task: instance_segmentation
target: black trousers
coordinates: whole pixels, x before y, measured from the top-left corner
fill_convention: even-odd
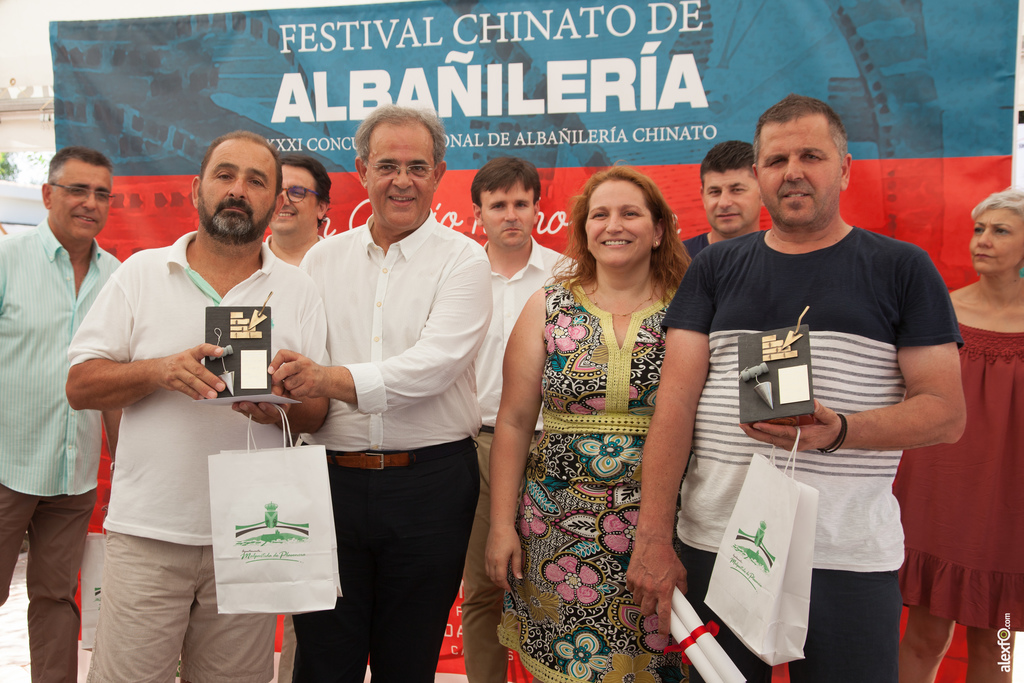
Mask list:
[[[804,649],[805,658],[788,663],[791,683],[897,683],[898,667],[899,624],[902,606],[896,571],[866,572],[814,569],[812,573],[808,634]],[[747,649],[744,645],[704,603],[716,555],[683,544],[680,557],[688,574],[688,598],[703,621],[715,620],[721,628],[716,638],[750,683],[771,683],[771,668]],[[694,683],[703,683],[703,679],[691,666],[689,679]]]
[[[433,683],[450,610],[458,593],[479,490],[479,473],[475,447],[466,452],[404,468],[392,468],[376,471],[329,466],[338,544],[339,566],[343,595],[334,610],[294,616],[297,646],[294,681],[298,683],[363,683],[368,657],[374,683]]]

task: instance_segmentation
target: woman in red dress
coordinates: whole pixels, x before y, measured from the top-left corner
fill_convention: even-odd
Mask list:
[[[900,573],[900,586],[910,614],[900,649],[899,672],[901,683],[933,681],[958,621],[967,627],[968,662],[967,683],[1010,682],[1013,631],[1024,629],[1024,287],[1020,278],[1024,260],[1024,191],[1009,189],[990,196],[973,209],[974,229],[969,248],[979,280],[950,294],[965,344],[960,350],[962,377],[967,405],[967,427],[959,443],[906,451],[893,488],[900,503],[905,534],[906,558]]]

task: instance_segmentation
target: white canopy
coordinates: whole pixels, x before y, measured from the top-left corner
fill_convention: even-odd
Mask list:
[[[136,0],[94,0],[88,3],[77,0],[0,0],[0,94],[0,152],[55,151],[53,119],[53,74],[49,40],[49,22],[54,21],[109,19],[146,16],[165,16],[300,7],[326,7],[353,4],[373,4],[373,0],[191,0],[180,0],[174,3],[140,3]]]

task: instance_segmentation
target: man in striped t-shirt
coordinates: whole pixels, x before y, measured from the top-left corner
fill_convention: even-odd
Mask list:
[[[65,681],[77,678],[77,643],[81,615],[74,599],[89,521],[96,499],[97,473],[101,447],[101,413],[71,410],[64,392],[68,369],[67,349],[73,335],[118,262],[94,241],[107,220],[112,184],[112,164],[102,153],[83,147],[66,147],[53,156],[42,195],[49,216],[35,228],[0,240],[0,387],[5,405],[0,414],[0,605],[7,600],[10,583],[26,529],[30,540],[27,580],[29,598],[28,627],[33,681]],[[104,413],[110,453],[114,453],[120,410]]]
[[[767,452],[765,443],[790,450],[796,433],[793,427],[765,424],[739,425],[737,337],[741,334],[792,326],[807,305],[816,401],[812,424],[802,428],[794,477],[820,491],[805,659],[789,663],[791,681],[896,681],[901,601],[896,572],[903,560],[903,539],[898,505],[890,490],[903,449],[959,439],[965,419],[957,350],[960,339],[946,288],[926,253],[918,247],[849,226],[839,214],[839,196],[849,183],[851,162],[842,121],[826,103],[791,94],[760,117],[755,134],[755,170],[764,204],[772,218],[772,229],[727,241],[693,261],[666,316],[667,349],[657,407],[645,448],[641,514],[628,580],[645,612],[657,611],[666,632],[671,590],[676,584],[685,591],[703,619],[721,622],[703,603],[714,560],[753,452]],[[724,627],[718,638],[749,681],[770,681],[771,670]],[[672,548],[676,535],[684,545],[679,558]],[[682,506],[676,519],[676,494],[681,494]]]

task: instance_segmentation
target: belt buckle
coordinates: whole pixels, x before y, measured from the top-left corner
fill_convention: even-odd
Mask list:
[[[385,467],[384,463],[385,461],[385,454],[382,452],[378,452],[366,451],[364,454],[369,457],[379,457],[379,462],[378,466],[374,467],[367,467],[363,469],[370,469],[383,470]]]

